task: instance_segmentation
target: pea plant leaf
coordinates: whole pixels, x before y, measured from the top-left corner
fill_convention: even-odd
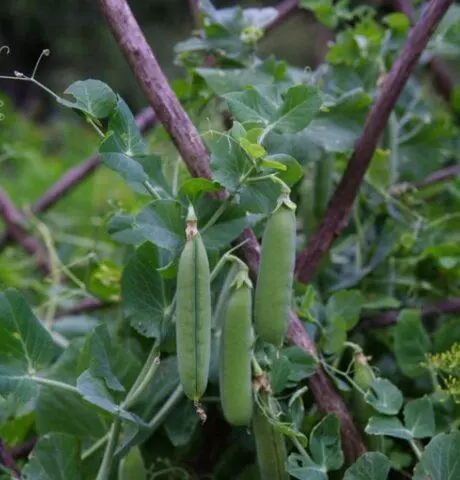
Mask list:
[[[344,290],[335,293],[330,297],[326,305],[326,315],[328,322],[334,325],[341,324],[348,330],[352,329],[358,322],[362,306],[365,302],[364,297],[360,291],[356,290]]]
[[[390,461],[386,456],[379,452],[368,452],[359,457],[357,461],[347,469],[344,476],[344,480],[387,480],[391,465]]]
[[[377,416],[375,417],[371,417],[365,429],[365,432],[371,435],[381,435],[393,437],[408,440],[412,439],[411,431],[406,428],[398,418],[392,417]]]
[[[77,369],[79,375],[88,369],[92,376],[104,381],[106,387],[114,392],[124,393],[131,386],[140,370],[141,366],[140,362],[132,355],[129,349],[120,345],[110,337],[107,326],[103,324],[96,327],[87,337],[80,354]]]
[[[120,151],[131,157],[138,156],[143,156],[149,153],[147,146],[139,130],[134,116],[125,101],[119,97],[116,110],[109,117],[108,129],[114,136],[120,149]]]
[[[113,239],[121,243],[132,245],[139,245],[144,242],[144,237],[141,231],[137,226],[135,222],[135,215],[116,213],[110,220],[108,224],[108,232]]]
[[[28,463],[23,470],[21,477],[26,480],[80,480],[83,478],[81,472],[80,447],[79,441],[75,438],[67,435],[56,433],[45,435],[38,440],[31,457]]]
[[[372,382],[368,391],[365,395],[365,401],[372,406],[379,412],[388,415],[396,415],[402,407],[404,399],[401,391],[393,384],[388,379],[376,378]]]
[[[404,419],[406,428],[410,430],[412,437],[417,438],[433,437],[435,433],[435,419],[433,406],[429,398],[426,396],[419,399],[412,400],[405,405],[404,410]]]
[[[122,135],[110,134],[102,143],[99,150],[101,161],[109,168],[121,176],[134,191],[145,195],[150,192],[148,189],[153,190],[158,197],[163,198],[171,198],[171,192],[162,172],[162,163],[160,157],[145,153],[134,155],[133,151],[142,150],[137,143],[133,145],[125,143],[131,141]]]
[[[140,418],[124,409],[119,402],[117,402],[113,395],[106,387],[104,382],[98,378],[94,377],[89,370],[85,370],[77,379],[77,388],[79,392],[86,401],[96,406],[112,415],[133,423],[144,425],[144,422]]]
[[[101,145],[99,152],[101,160],[104,164],[119,174],[123,179],[129,183],[137,183],[142,184],[149,179],[142,165],[138,162],[134,156],[129,155],[122,151],[123,147],[119,144],[119,140],[114,135],[110,135]]]
[[[343,465],[344,458],[341,446],[340,425],[338,418],[331,414],[324,417],[313,429],[310,436],[309,448],[314,462],[319,465],[327,471],[337,470]]]
[[[306,128],[317,114],[322,103],[316,87],[304,85],[298,85],[290,88],[286,91],[283,98],[270,97],[255,88],[251,88],[243,92],[230,93],[224,96],[234,117],[241,123],[263,128],[267,132],[272,131],[279,134],[296,133]]]
[[[109,116],[117,107],[117,97],[110,87],[98,80],[89,79],[82,81],[76,81],[65,90],[64,94],[74,97],[73,101],[63,98],[58,98],[58,102],[67,107],[77,110],[86,115],[95,119],[103,119]]]
[[[426,356],[431,350],[431,341],[422,324],[420,314],[418,311],[403,310],[399,315],[397,324],[394,330],[394,351],[399,367],[404,374],[411,378],[416,378],[426,373],[426,367],[423,366],[426,360]]]
[[[158,247],[168,250],[175,253],[179,252],[185,243],[185,217],[180,203],[176,201],[163,199],[154,201],[147,205],[139,214],[134,217],[133,226],[133,230],[138,232],[145,241],[149,241]]]
[[[129,319],[132,326],[140,333],[148,337],[162,338],[163,324],[172,301],[175,286],[173,282],[164,278],[159,271],[160,266],[158,248],[147,242],[138,248],[124,269],[121,282],[121,295],[124,314]]]
[[[219,250],[228,246],[231,242],[237,238],[246,227],[251,227],[260,219],[260,215],[248,215],[238,204],[230,207],[220,217],[218,221],[213,225],[203,230],[202,234],[203,242],[208,250]]]
[[[234,92],[226,94],[223,98],[227,101],[230,110],[235,119],[244,124],[250,124],[255,127],[259,127],[263,128],[273,122],[279,106],[255,87],[246,89],[242,92]]]
[[[242,178],[248,171],[252,164],[248,155],[237,141],[227,134],[214,132],[206,137],[208,145],[211,151],[211,167],[213,174],[213,178],[231,193],[235,193],[240,187]]]
[[[436,435],[429,443],[425,449],[419,462],[416,466],[414,472],[414,480],[424,480],[429,477],[432,480],[448,480],[460,477],[460,464],[458,456],[460,449],[460,432],[455,432],[449,434],[443,433]]]
[[[84,400],[80,394],[57,389],[49,387],[41,387],[38,398],[35,412],[37,430],[39,434],[44,434],[56,432],[71,435],[81,439],[89,439],[96,440],[105,435],[109,428],[111,419],[108,413],[96,409],[89,403]]]
[[[321,99],[316,88],[308,85],[297,85],[288,89],[284,96],[284,100],[278,111],[277,117],[273,123],[269,128],[277,133],[296,133],[306,128],[315,117],[319,111],[321,104]]]
[[[289,455],[288,460],[286,467],[286,472],[292,477],[301,480],[327,480],[328,477],[326,472],[320,466],[315,464],[311,459],[305,457],[298,454],[293,453]]]
[[[23,296],[16,290],[8,289],[0,293],[0,394],[4,395],[13,394],[24,402],[36,396],[38,389],[34,377],[42,370],[50,365],[61,351],[54,342],[49,332],[35,316]]]
[[[70,435],[82,439],[98,439],[104,435],[109,428],[111,419],[108,413],[96,410],[93,406],[85,401],[78,392],[55,388],[51,386],[40,386],[35,412],[37,429],[39,434],[44,434],[56,432]],[[78,376],[78,364],[84,339],[74,339],[53,366],[47,370],[47,378],[74,386]]]

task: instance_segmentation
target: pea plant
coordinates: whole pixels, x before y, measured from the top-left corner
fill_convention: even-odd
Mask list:
[[[38,61],[32,73],[14,72],[1,78],[30,82],[81,117],[99,138],[98,153],[70,170],[26,210],[19,210],[0,187],[0,214],[6,223],[0,246],[15,242],[33,258],[38,272],[48,280],[26,289],[4,288],[0,295],[0,464],[3,478],[50,479],[309,479],[381,480],[399,478],[442,480],[460,478],[460,322],[459,180],[459,91],[450,79],[446,62],[460,59],[460,8],[448,0],[433,0],[416,6],[401,0],[382,8],[325,0],[284,1],[276,8],[215,8],[209,0],[189,2],[196,29],[175,48],[175,59],[184,75],[169,85],[126,0],[99,0],[104,18],[152,108],[134,115],[125,101],[108,85],[96,79],[76,80],[61,96],[38,81]],[[63,261],[45,213],[97,168],[113,170],[135,194],[136,202],[115,207],[103,226],[111,237],[111,251],[84,270],[70,260]],[[322,64],[314,68],[299,68],[258,52],[265,38],[294,13],[312,15],[335,35]]]

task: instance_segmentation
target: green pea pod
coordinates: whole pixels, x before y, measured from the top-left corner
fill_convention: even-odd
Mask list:
[[[255,439],[257,458],[261,480],[288,480],[289,476],[286,471],[287,451],[284,436],[280,432],[276,430],[263,413],[258,405],[254,411],[253,426],[253,430]]]
[[[332,177],[334,170],[334,157],[332,154],[328,154],[316,162],[315,167],[314,196],[314,214],[316,222],[319,223],[322,219],[326,210],[329,199],[333,179]]]
[[[238,265],[232,264],[219,291],[218,297],[213,309],[212,320],[211,355],[209,381],[217,384],[219,375],[220,351],[220,347],[223,324],[226,310],[232,289],[232,286],[238,271]]]
[[[253,406],[251,369],[251,362],[253,337],[251,321],[252,311],[252,285],[247,275],[247,271],[240,271],[235,280],[225,313],[220,348],[220,365],[219,374],[220,396],[224,416],[229,423],[236,426],[250,425]]]
[[[118,480],[147,480],[147,473],[139,448],[135,446],[131,448],[127,455],[123,457],[120,461],[118,469]]]
[[[205,392],[207,386],[209,371],[211,344],[211,305],[210,272],[208,259],[204,245],[200,235],[196,228],[196,219],[191,208],[187,220],[187,241],[179,260],[177,280],[176,307],[176,337],[178,365],[180,380],[185,393],[193,401],[197,402]]]
[[[367,391],[369,388],[372,382],[376,377],[364,354],[358,351],[355,355],[353,381],[362,391]],[[353,415],[363,432],[371,416],[375,415],[375,409],[365,401],[361,392],[354,388],[352,394]],[[380,437],[373,435],[366,435],[366,443],[370,449],[379,451],[381,442]]]
[[[295,206],[287,198],[275,211],[268,220],[262,239],[261,258],[255,296],[255,329],[257,334],[261,339],[278,347],[283,343],[288,324],[291,301],[296,242],[296,227]]]

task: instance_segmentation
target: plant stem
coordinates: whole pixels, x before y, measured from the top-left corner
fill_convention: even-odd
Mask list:
[[[157,200],[161,199],[160,195],[158,193],[152,185],[148,180],[147,180],[143,182],[144,186],[148,192],[153,198]]]
[[[76,387],[62,382],[46,378],[34,376],[32,375],[33,376],[29,376],[29,379],[34,381],[39,384],[64,390],[80,395],[80,393]]]
[[[390,114],[389,121],[389,139],[391,155],[390,168],[390,184],[393,185],[398,181],[399,173],[399,126],[397,118],[394,111]]]
[[[81,458],[82,460],[86,460],[88,458],[94,453],[100,449],[107,441],[109,437],[109,432],[102,437],[98,440],[90,447],[82,453]]]
[[[127,409],[134,404],[147,387],[152,380],[160,364],[159,356],[154,356],[156,357],[149,361],[149,366],[146,372],[140,382],[138,386],[136,381],[126,398],[124,402],[122,403],[121,408],[125,408]],[[152,348],[152,353],[154,350]]]
[[[299,452],[304,458],[309,460],[311,461],[310,457],[307,452],[301,444],[299,440],[295,437],[291,437],[291,441],[292,441]]]
[[[104,456],[97,475],[96,480],[107,480],[109,477],[112,465],[112,462],[120,431],[121,426],[121,422],[119,417],[117,417],[112,424],[108,436],[108,443],[105,451]]]
[[[217,222],[217,221],[224,212],[231,202],[233,200],[234,196],[233,195],[229,195],[220,205],[208,221],[200,230],[201,233],[203,233],[209,228]]]
[[[179,384],[165,403],[148,424],[149,429],[152,434],[163,422],[172,409],[173,409],[182,398],[184,394],[182,386]]]
[[[423,452],[422,448],[421,448],[416,440],[412,439],[408,441],[412,449],[418,460],[420,460],[422,456]]]

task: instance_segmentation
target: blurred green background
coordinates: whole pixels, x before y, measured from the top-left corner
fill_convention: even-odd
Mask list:
[[[12,53],[0,56],[0,72],[5,73],[14,71],[30,72],[43,49],[48,48],[52,54],[39,68],[39,78],[57,92],[61,92],[73,81],[86,78],[97,78],[107,83],[124,97],[132,107],[137,108],[144,104],[143,97],[109,31],[99,10],[99,2],[87,0],[42,0],[38,2],[27,0],[3,0],[0,4],[0,45],[8,45]],[[176,43],[188,37],[193,27],[187,0],[131,0],[130,5],[163,69],[170,79],[181,72],[174,64],[173,48]],[[293,16],[262,43],[260,53],[262,57],[271,52],[297,66],[312,66],[319,61],[326,47],[328,33],[314,21],[308,13],[304,11]],[[43,94],[34,87],[23,82],[1,82],[0,89],[9,93],[24,109],[43,115],[41,98]],[[234,2],[219,0],[214,2],[216,7],[241,6],[260,7],[277,5],[277,1],[244,1]]]

